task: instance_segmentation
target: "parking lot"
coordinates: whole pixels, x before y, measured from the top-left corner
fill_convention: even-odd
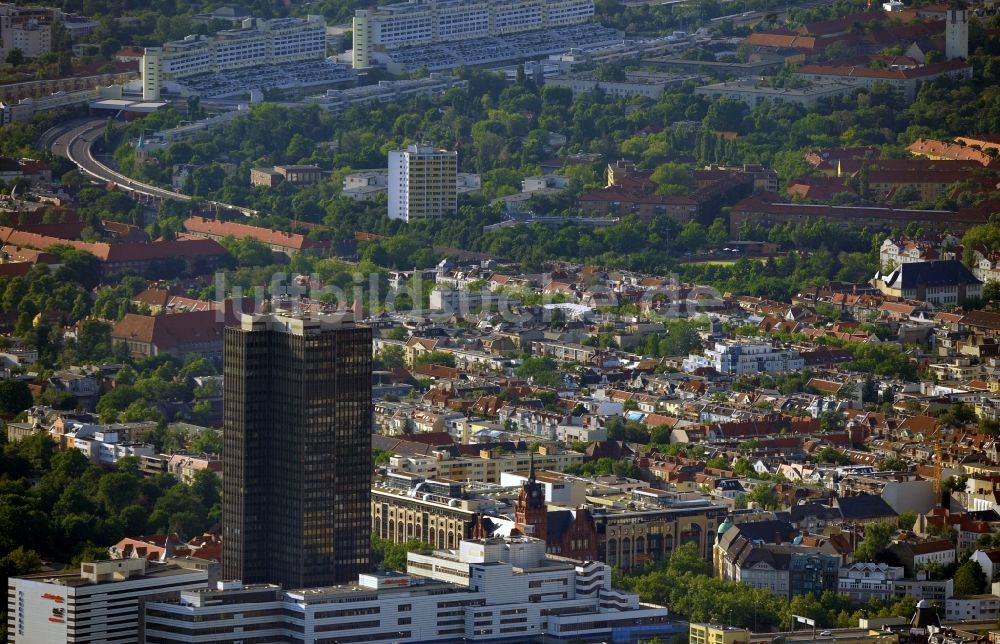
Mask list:
[[[252,67],[244,69],[193,76],[176,81],[203,98],[224,98],[248,94],[253,89],[266,90],[304,87],[350,81],[356,80],[356,74],[351,68],[328,59],[312,61]]]

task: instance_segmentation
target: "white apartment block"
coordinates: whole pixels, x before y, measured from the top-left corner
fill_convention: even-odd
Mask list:
[[[533,457],[535,466],[540,469],[562,471],[570,465],[582,463],[584,459],[584,453],[567,450],[555,453],[537,453],[533,455],[524,452],[512,453],[499,453],[481,449],[480,456],[466,456],[450,457],[444,452],[438,452],[433,455],[398,455],[391,457],[390,464],[393,469],[430,478],[443,478],[495,484],[499,484],[501,475],[506,472],[528,471]]]
[[[914,548],[913,565],[914,568],[923,567],[929,564],[938,564],[944,566],[950,565],[956,561],[956,553],[954,548],[949,548],[945,542],[939,544],[935,542],[933,545],[925,545],[923,548],[919,547]]]
[[[353,22],[353,65],[355,69],[371,67],[373,52],[443,42],[452,42],[585,23],[594,15],[594,0],[510,0],[502,2],[498,0],[425,0],[385,6],[370,10],[357,10]]]
[[[51,52],[51,25],[32,20],[18,24],[4,25],[2,30],[4,46],[10,42],[10,49],[20,49],[27,58],[35,58]]]
[[[140,558],[83,563],[79,570],[40,573],[8,579],[8,641],[12,644],[38,644],[100,642],[107,644],[134,644],[140,641],[140,604],[147,599],[167,599],[184,591],[204,587],[208,580],[208,570],[182,567],[172,564],[154,564]]]
[[[284,18],[269,20],[246,19],[242,28],[219,31],[213,37],[190,35],[181,40],[166,43],[161,47],[146,48],[141,64],[144,100],[158,100],[161,81],[209,73],[266,65],[323,59],[326,55],[326,25],[323,16],[310,15],[305,20],[297,18]]]
[[[997,621],[1000,616],[1000,597],[990,594],[955,596],[945,600],[945,619],[949,621],[966,621],[970,622],[981,621]]]
[[[410,145],[404,150],[389,151],[388,162],[388,217],[403,220],[437,218],[457,214],[457,152],[437,149],[424,145]]]
[[[801,369],[804,367],[804,361],[796,350],[784,350],[776,349],[770,345],[761,345],[730,343],[716,343],[713,349],[706,349],[703,356],[692,354],[682,362],[683,371],[692,372],[700,368],[712,368],[722,374],[742,375],[756,373],[776,373]]]
[[[142,457],[155,455],[156,451],[154,445],[146,443],[122,441],[117,431],[89,431],[89,427],[77,432],[66,435],[67,444],[83,453],[89,460],[100,465],[114,465],[122,458],[130,456]]]
[[[867,603],[876,598],[886,600],[895,596],[895,582],[904,577],[904,567],[891,567],[884,563],[878,564],[867,562],[858,562],[847,568],[841,568],[838,583],[838,592],[850,596],[851,600],[860,603]]]
[[[935,241],[903,238],[896,240],[889,238],[885,239],[879,249],[880,266],[891,272],[891,268],[907,263],[928,261],[938,259],[956,259],[961,260],[961,256],[956,254],[954,250],[957,246],[960,250],[961,240],[951,235],[947,235]],[[974,267],[973,272],[979,277]],[[983,257],[977,253],[976,258]]]
[[[637,595],[612,590],[609,566],[595,562],[582,563],[545,556],[545,541],[523,537],[508,540],[462,541],[458,550],[437,551],[432,554],[411,554],[408,563],[409,574],[385,573],[360,575],[356,584],[301,590],[285,590],[273,585],[245,586],[238,582],[220,582],[218,589],[183,592],[178,602],[149,602],[145,610],[145,643],[279,641],[313,644],[330,642],[509,641],[543,637],[588,638],[625,634],[632,639],[671,631],[666,608],[639,603]]]
[[[0,8],[0,55],[6,56],[12,49],[19,49],[26,58],[36,58],[51,52],[51,25],[60,18],[61,11],[38,7],[21,7],[8,3],[1,3]]]

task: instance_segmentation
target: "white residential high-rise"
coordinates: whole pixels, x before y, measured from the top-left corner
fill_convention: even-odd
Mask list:
[[[388,216],[393,219],[412,220],[442,217],[457,214],[457,152],[437,149],[426,145],[410,145],[404,150],[395,150],[389,152],[388,205]]]
[[[160,97],[160,90],[162,81],[161,77],[162,73],[162,48],[158,47],[150,47],[144,49],[144,54],[141,60],[141,68],[143,100],[148,101],[158,101]]]
[[[953,0],[948,10],[946,21],[946,58],[950,60],[958,58],[968,59],[968,41],[969,37],[968,10],[962,0]]]
[[[80,642],[101,642],[109,644],[133,644],[142,641],[140,633],[140,604],[149,599],[163,600],[179,596],[180,592],[205,587],[209,577],[208,569],[193,560],[190,567],[150,563],[144,558],[82,563],[80,570],[39,573],[8,579],[8,617],[9,641],[13,644],[44,644]]]

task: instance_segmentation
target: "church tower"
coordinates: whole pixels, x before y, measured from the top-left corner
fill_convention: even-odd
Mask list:
[[[968,59],[968,10],[962,0],[953,0],[947,12],[945,41],[946,58],[950,60],[959,58]]]
[[[545,502],[543,486],[536,481],[534,462],[532,452],[528,479],[522,486],[515,509],[515,526],[523,534],[544,540],[547,540],[547,520],[548,510]]]

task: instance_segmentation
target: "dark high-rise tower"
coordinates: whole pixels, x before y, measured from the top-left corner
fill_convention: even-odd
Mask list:
[[[223,530],[224,540],[223,576],[249,583],[279,583],[288,588],[314,587],[356,580],[357,573],[367,571],[370,559],[371,403],[372,331],[340,317],[280,314],[243,315],[240,325],[225,329]]]

